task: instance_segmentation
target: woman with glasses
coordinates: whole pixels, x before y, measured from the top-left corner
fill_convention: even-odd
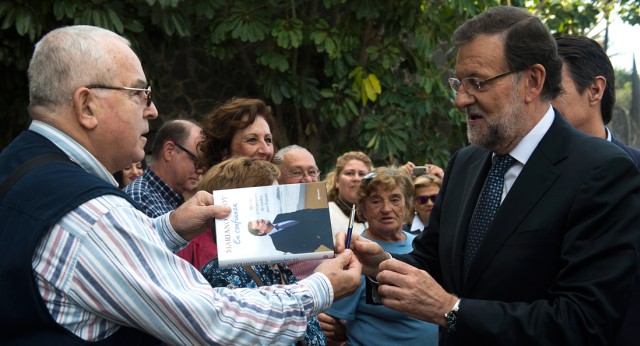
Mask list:
[[[361,182],[362,178],[370,172],[373,167],[371,159],[365,154],[359,151],[349,151],[337,158],[335,170],[327,175],[326,180],[327,194],[333,234],[334,240],[337,233],[347,231],[352,207],[356,202],[356,194]],[[366,223],[357,215],[353,227],[353,233],[360,234],[366,227]]]
[[[381,305],[368,304],[366,294],[366,280],[363,276],[361,285],[353,295],[334,302],[331,308],[318,316],[325,335],[330,339],[336,341],[347,341],[347,345],[438,345],[438,326],[418,320]],[[404,222],[412,207],[414,192],[413,184],[409,175],[398,169],[380,168],[363,178],[357,193],[356,211],[359,216],[368,223],[368,228],[360,235],[377,243],[386,251],[393,253],[407,253],[411,251],[414,236],[402,230]]]
[[[441,178],[432,174],[427,174],[416,177],[414,181],[415,196],[413,205],[413,209],[415,214],[411,223],[411,224],[406,225],[405,230],[416,235],[423,231],[427,226],[430,214],[437,196],[442,184]]]

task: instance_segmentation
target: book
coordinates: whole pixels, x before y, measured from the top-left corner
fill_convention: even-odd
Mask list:
[[[327,199],[325,182],[315,183],[276,185],[222,190],[212,191],[214,203],[231,207],[231,214],[223,219],[215,219],[215,226],[217,237],[219,268],[224,268],[332,258],[334,257],[334,244]]]

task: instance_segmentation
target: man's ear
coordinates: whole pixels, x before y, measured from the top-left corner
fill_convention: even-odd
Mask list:
[[[172,160],[173,155],[176,153],[176,147],[175,145],[172,141],[168,140],[170,141],[165,141],[162,148],[162,156],[163,160],[167,162]]]
[[[523,78],[526,78],[525,102],[529,103],[538,98],[542,91],[546,77],[546,71],[544,67],[540,64],[535,64],[527,69],[523,71]]]
[[[79,88],[74,93],[72,97],[73,111],[76,118],[81,126],[92,131],[98,124],[98,120],[97,113],[99,109],[98,104],[98,100],[89,88]]]
[[[602,76],[597,76],[593,81],[587,88],[589,98],[589,102],[591,106],[596,106],[601,102],[607,83],[606,79]]]

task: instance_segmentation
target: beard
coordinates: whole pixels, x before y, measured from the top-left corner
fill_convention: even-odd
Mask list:
[[[509,101],[503,110],[490,115],[486,113],[477,105],[468,106],[466,110],[467,114],[476,114],[482,117],[484,123],[476,126],[467,126],[467,138],[471,144],[483,147],[491,151],[501,155],[506,154],[515,146],[512,145],[524,137],[523,133],[527,128],[526,118],[524,114],[524,104],[519,98],[517,91],[514,88],[509,95]]]

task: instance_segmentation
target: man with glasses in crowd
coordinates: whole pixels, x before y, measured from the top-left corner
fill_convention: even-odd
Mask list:
[[[280,177],[278,180],[279,184],[292,184],[301,183],[318,182],[320,173],[313,156],[307,149],[297,145],[290,145],[277,151],[272,160],[273,163],[279,166],[281,173]]]
[[[152,147],[152,163],[143,175],[123,189],[134,201],[138,202],[144,212],[150,217],[156,217],[174,210],[184,202],[183,193],[195,190],[204,171],[196,165],[197,154],[197,144],[202,140],[201,127],[194,122],[187,120],[180,119],[166,122],[159,129],[154,139]]]
[[[451,78],[450,83],[455,92],[455,105],[466,112],[469,145],[452,156],[427,227],[413,242],[413,251],[407,255],[386,254],[378,245],[357,236],[352,237],[351,247],[363,264],[363,271],[379,283],[378,292],[385,306],[443,327],[441,345],[608,345],[613,343],[627,311],[632,294],[637,263],[636,252],[640,236],[640,176],[635,165],[625,153],[614,145],[576,130],[549,103],[560,93],[562,60],[558,55],[554,39],[539,19],[521,8],[500,6],[491,9],[465,22],[454,34],[453,40],[458,49],[455,70],[456,78]],[[337,251],[344,249],[345,235],[338,235]]]
[[[305,148],[294,144],[280,149],[275,154],[272,161],[279,166],[281,173],[278,181],[280,185],[288,184],[319,182],[320,171],[317,166],[314,156]],[[315,269],[323,260],[310,260],[308,261],[288,262],[287,265],[292,271],[297,279],[304,279],[313,273]]]
[[[214,205],[211,193],[201,191],[172,212],[151,219],[142,213],[132,199],[118,188],[112,173],[143,159],[149,120],[158,116],[140,61],[127,40],[111,31],[91,26],[68,26],[49,32],[36,45],[28,70],[30,102],[28,110],[33,123],[0,153],[0,312],[0,345],[73,345],[96,341],[101,345],[142,345],[163,343],[174,345],[260,345],[273,344],[290,345],[304,337],[308,319],[329,307],[333,301],[353,292],[360,285],[361,267],[349,251],[323,263],[312,276],[295,284],[253,289],[212,288],[196,269],[171,253],[201,233],[214,217],[226,217],[232,211],[229,207]],[[181,146],[188,148],[186,142],[175,142]]]

